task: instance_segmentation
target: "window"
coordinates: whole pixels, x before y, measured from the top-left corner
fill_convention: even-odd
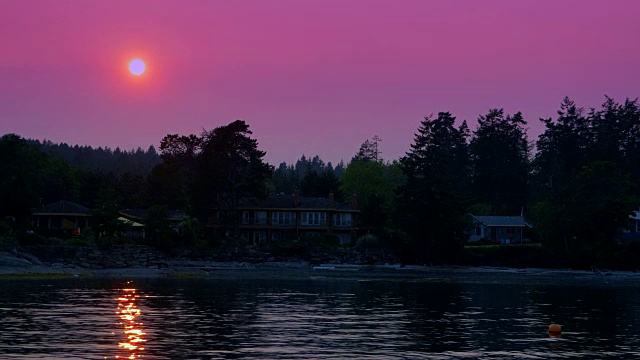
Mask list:
[[[324,212],[303,212],[302,215],[301,221],[301,225],[306,226],[325,226],[326,224],[326,213]]]
[[[254,223],[258,225],[263,225],[267,224],[267,212],[263,211],[258,211],[254,213],[255,218],[254,219]]]
[[[242,214],[242,224],[249,224],[250,221],[249,216],[249,212],[247,211],[243,211]]]
[[[336,227],[348,227],[352,226],[352,218],[351,214],[344,213],[340,213],[338,214],[334,214],[333,217],[333,225]]]
[[[296,213],[290,212],[273,212],[272,215],[272,225],[275,226],[287,226],[294,225],[296,221],[295,214]]]
[[[254,231],[253,234],[253,243],[256,244],[263,242],[267,240],[267,235],[265,231]]]
[[[338,238],[341,245],[351,244],[351,238],[350,234],[342,233],[335,234]]]

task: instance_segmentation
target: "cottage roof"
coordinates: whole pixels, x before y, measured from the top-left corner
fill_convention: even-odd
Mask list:
[[[472,215],[476,220],[482,223],[487,226],[492,227],[532,227],[529,223],[525,221],[524,217],[520,216],[476,216]]]
[[[118,211],[123,216],[127,218],[133,219],[140,220],[144,219],[147,215],[150,209],[124,209]],[[186,216],[185,212],[181,210],[167,210],[167,220],[172,221],[179,221],[183,220]]]
[[[31,211],[33,215],[64,215],[85,216],[89,216],[90,209],[74,202],[69,201],[65,200],[61,200],[56,202],[46,205],[40,208],[35,208]]]
[[[298,196],[297,205],[296,203],[294,195],[277,194],[264,199],[248,198],[240,200],[239,208],[287,209],[333,209],[347,211],[353,210],[350,205],[326,198],[302,197]]]

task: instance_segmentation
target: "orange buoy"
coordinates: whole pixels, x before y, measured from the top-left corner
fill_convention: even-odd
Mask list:
[[[553,336],[560,336],[561,334],[561,325],[557,324],[550,324],[548,330],[549,334]]]

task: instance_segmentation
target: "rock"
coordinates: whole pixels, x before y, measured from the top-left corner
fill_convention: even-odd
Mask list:
[[[7,252],[0,252],[0,266],[7,267],[27,267],[34,266],[34,264],[27,260],[23,258],[16,257],[16,256]]]
[[[36,257],[28,253],[20,252],[22,253],[18,253],[17,256],[26,260],[35,265],[43,266],[42,265],[44,264]]]

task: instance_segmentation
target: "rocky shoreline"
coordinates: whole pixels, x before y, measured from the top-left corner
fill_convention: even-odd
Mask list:
[[[396,264],[384,264],[370,265],[327,263],[315,264],[305,261],[267,261],[255,263],[232,261],[192,260],[169,258],[163,254],[147,247],[127,245],[105,251],[93,248],[79,248],[72,258],[53,253],[42,258],[23,251],[0,252],[0,278],[59,277],[121,277],[132,278],[141,277],[164,278],[258,279],[273,278],[298,279],[329,279],[429,282],[498,284],[512,284],[574,286],[611,286],[640,287],[640,272],[610,271],[595,269],[589,271],[528,268],[521,269],[490,267],[423,266],[403,266]]]

